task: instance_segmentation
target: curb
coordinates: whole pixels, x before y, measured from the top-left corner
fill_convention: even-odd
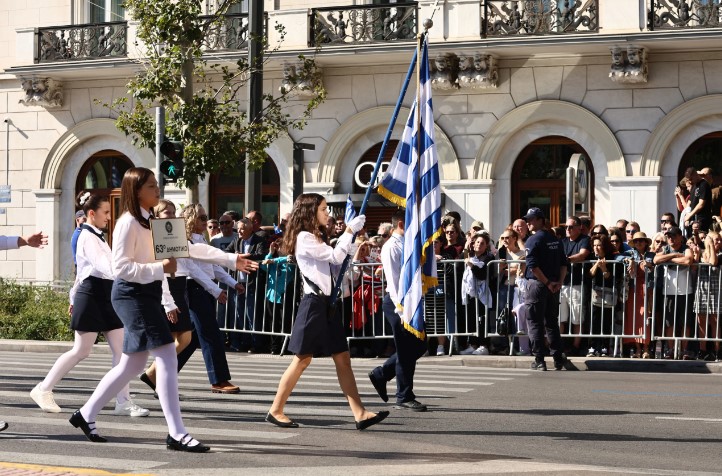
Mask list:
[[[686,373],[709,374],[722,374],[722,362],[616,358],[597,358],[571,357],[565,370],[576,371],[642,372],[651,373]],[[455,356],[438,356],[424,357],[419,360],[419,365],[440,366],[458,366],[501,369],[518,369],[529,370],[533,357],[499,356]],[[61,354],[73,348],[73,342],[19,340],[0,340],[0,351],[15,352],[50,353]],[[92,354],[111,354],[110,349],[106,343],[94,345]],[[243,359],[257,357],[261,354],[234,354],[229,356]],[[363,360],[383,360],[382,358]],[[547,359],[549,365],[552,359]]]

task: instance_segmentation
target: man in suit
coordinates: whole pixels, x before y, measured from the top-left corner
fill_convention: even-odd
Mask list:
[[[415,371],[416,362],[426,350],[426,342],[419,339],[405,329],[403,321],[397,311],[401,296],[399,296],[400,274],[403,249],[405,214],[405,210],[399,210],[392,216],[393,233],[383,246],[381,252],[381,260],[386,279],[386,293],[384,297],[382,307],[384,315],[392,328],[396,352],[382,365],[369,372],[369,378],[382,400],[388,401],[386,383],[396,377],[397,388],[395,408],[419,412],[427,411],[427,407],[416,400],[413,390],[413,379]]]
[[[264,290],[266,278],[265,273],[260,269],[255,272],[247,274],[242,272],[238,274],[238,282],[244,285],[245,293],[237,293],[236,304],[237,313],[236,327],[257,331],[263,331]],[[233,253],[250,254],[249,260],[257,261],[263,260],[269,252],[268,241],[254,231],[254,226],[249,218],[243,218],[238,223],[238,238],[227,247],[226,251]],[[250,352],[263,352],[266,342],[265,336],[254,334],[249,335],[236,333],[232,333],[230,341],[231,347]],[[243,324],[245,314],[245,327]]]

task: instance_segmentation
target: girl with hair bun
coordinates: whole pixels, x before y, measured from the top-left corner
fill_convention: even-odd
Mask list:
[[[88,221],[81,225],[77,243],[77,270],[75,282],[70,292],[70,303],[71,327],[75,332],[74,348],[59,357],[44,380],[36,385],[30,393],[31,397],[44,412],[57,413],[61,410],[54,400],[53,388],[65,375],[90,354],[99,333],[103,333],[111,349],[113,367],[118,364],[122,352],[123,338],[123,325],[115,312],[111,303],[111,291],[113,282],[112,259],[111,249],[105,241],[102,230],[106,228],[111,216],[110,202],[107,196],[102,196],[84,191],[78,195],[78,207],[82,209]],[[149,410],[139,407],[130,399],[129,386],[125,385],[116,395],[115,414],[139,417],[148,416]]]

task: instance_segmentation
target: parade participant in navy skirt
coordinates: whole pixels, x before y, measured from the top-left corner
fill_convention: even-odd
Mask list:
[[[112,261],[112,252],[105,240],[102,230],[106,228],[111,216],[110,198],[84,191],[78,195],[77,205],[84,210],[87,221],[81,227],[81,232],[78,238],[76,258],[77,269],[76,280],[70,292],[70,303],[71,327],[75,332],[74,348],[59,357],[43,381],[35,386],[30,395],[42,410],[49,413],[59,413],[61,410],[54,400],[53,388],[62,378],[80,362],[89,356],[99,333],[103,333],[112,353],[113,366],[118,364],[122,352],[123,338],[123,325],[115,312],[111,303],[111,291],[113,282]],[[130,398],[129,385],[125,385],[116,396],[115,414],[139,417],[149,416],[149,410],[139,407]]]
[[[86,404],[72,415],[69,422],[83,431],[91,442],[104,442],[108,440],[99,435],[95,425],[96,416],[110,398],[142,372],[150,354],[156,358],[157,370],[156,390],[168,427],[166,443],[168,449],[192,452],[204,452],[210,449],[189,435],[182,420],[178,395],[177,364],[174,342],[161,301],[163,274],[176,272],[176,261],[172,258],[157,262],[154,257],[150,227],[150,210],[157,205],[160,198],[160,191],[153,172],[144,168],[131,168],[125,173],[121,186],[121,215],[116,224],[113,235],[113,251],[112,270],[116,280],[113,285],[111,298],[113,307],[125,328],[123,351],[119,364],[104,376]]]
[[[354,252],[352,241],[353,234],[362,229],[366,217],[361,215],[350,221],[334,248],[327,245],[322,238],[329,216],[326,200],[319,194],[301,194],[295,202],[288,227],[283,239],[282,250],[289,255],[294,255],[304,283],[304,295],[301,301],[290,339],[289,350],[296,354],[281,379],[272,405],[265,420],[282,428],[295,428],[299,425],[284,414],[284,407],[295,386],[315,354],[331,355],[335,363],[339,384],[348,401],[356,421],[356,428],[362,430],[385,419],[389,413],[384,410],[375,414],[365,409],[359,395],[351,364],[349,350],[340,315],[336,313],[329,314],[329,296],[332,290],[332,274],[331,265],[341,264],[346,256]]]

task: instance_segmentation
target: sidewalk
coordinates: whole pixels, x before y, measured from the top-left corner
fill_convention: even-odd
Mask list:
[[[601,358],[571,357],[567,370],[592,371],[677,373],[691,373],[722,374],[722,362],[615,358]],[[419,361],[419,365],[438,365],[477,367],[529,369],[533,357],[494,356],[467,356],[456,355],[452,356],[424,357]],[[14,340],[0,340],[0,351],[17,352],[50,353],[61,354],[72,348],[73,342]],[[104,343],[94,345],[93,354],[110,354],[110,348]],[[228,355],[235,357],[244,358],[273,357],[265,354],[247,354],[236,353]],[[551,368],[552,360],[548,357],[547,364]]]

